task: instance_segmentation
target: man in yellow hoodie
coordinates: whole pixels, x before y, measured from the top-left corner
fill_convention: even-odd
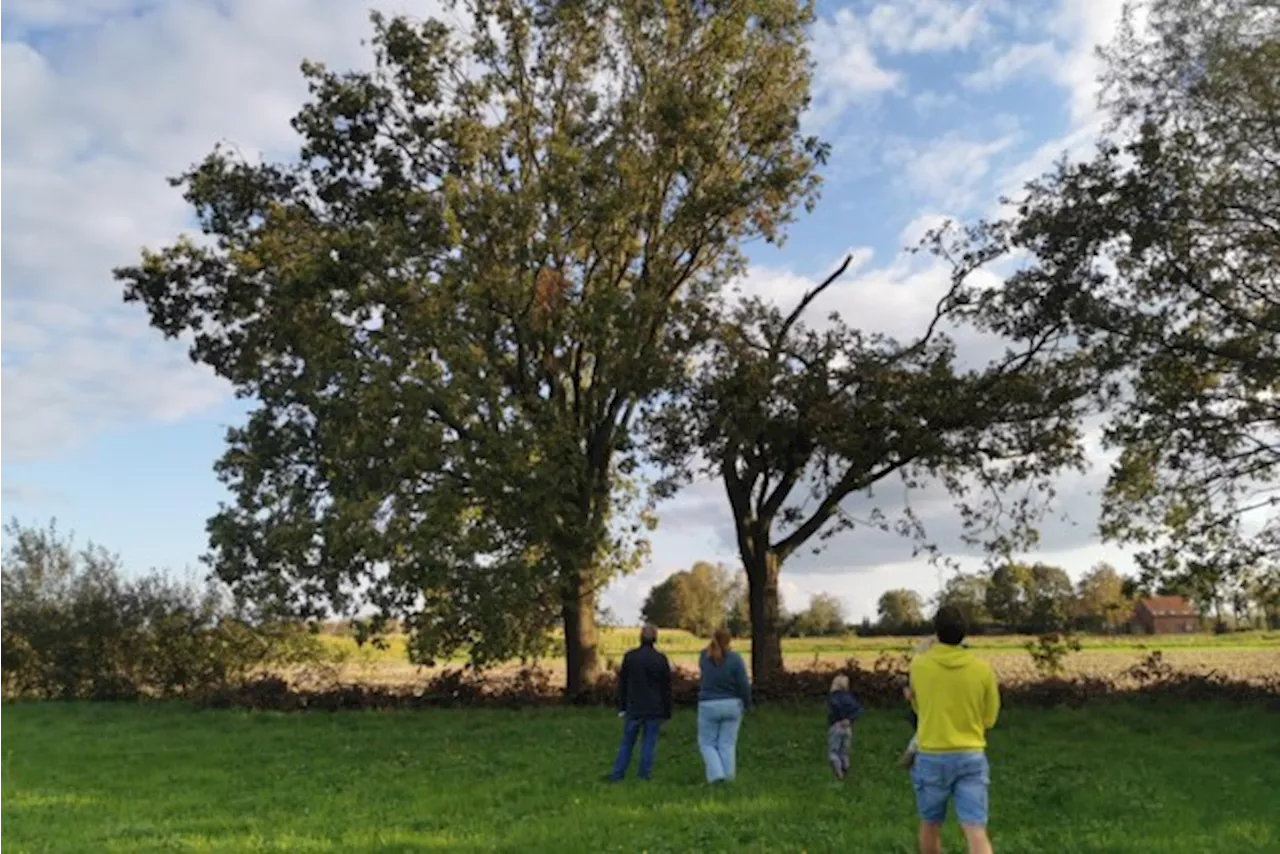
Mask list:
[[[967,632],[963,614],[953,606],[940,607],[933,622],[938,643],[912,661],[910,668],[911,701],[918,716],[917,734],[918,752],[911,773],[920,818],[919,843],[921,854],[938,854],[941,850],[940,831],[949,803],[953,803],[971,854],[989,854],[993,851],[987,835],[989,767],[985,754],[986,731],[995,725],[1000,707],[999,691],[991,665],[960,646]]]

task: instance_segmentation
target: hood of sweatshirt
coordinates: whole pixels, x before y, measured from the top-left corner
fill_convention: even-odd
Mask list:
[[[943,667],[950,668],[962,668],[970,664],[976,659],[971,651],[960,646],[953,646],[941,643],[937,643],[927,651],[924,656]]]

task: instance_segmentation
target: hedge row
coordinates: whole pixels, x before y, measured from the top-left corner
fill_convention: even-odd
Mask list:
[[[236,690],[257,673],[306,668],[329,669],[331,655],[320,639],[298,623],[251,619],[216,582],[179,581],[157,571],[137,576],[125,575],[116,557],[92,545],[78,551],[71,539],[55,528],[28,529],[11,522],[4,531],[13,540],[3,555],[0,582],[0,686],[4,699],[131,700],[150,698],[200,698],[220,690]]]
[[[297,689],[279,677],[268,677],[214,692],[203,699],[211,707],[278,711],[422,708],[459,706],[517,708],[529,706],[561,704],[566,700],[545,669],[524,668],[512,677],[494,678],[462,670],[447,670],[414,689],[342,684],[324,689]],[[1246,681],[1218,673],[1202,674],[1173,670],[1156,651],[1126,673],[1123,679],[1086,676],[1041,678],[1002,685],[1002,699],[1007,706],[1074,706],[1123,697],[1152,697],[1185,700],[1221,700],[1263,703],[1280,712],[1280,675],[1260,681]],[[807,669],[785,672],[774,679],[754,685],[757,702],[819,701],[825,696],[836,673],[848,674],[853,690],[867,706],[889,708],[901,706],[907,663],[906,657],[883,656],[870,670],[854,659],[843,664],[819,664]],[[615,674],[605,674],[573,701],[580,705],[606,706],[615,703]],[[673,676],[673,697],[677,706],[688,707],[697,704],[698,674],[677,667]]]

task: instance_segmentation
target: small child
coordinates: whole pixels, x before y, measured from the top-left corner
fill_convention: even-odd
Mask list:
[[[908,685],[903,690],[903,696],[909,707],[907,717],[912,729],[912,736],[900,760],[901,766],[909,771],[913,766],[918,749],[917,733],[918,727],[918,717],[912,704],[912,692]],[[931,637],[927,637],[916,645],[914,652],[918,655],[924,653],[934,645],[935,639]]]
[[[853,722],[861,716],[863,710],[858,700],[850,691],[849,677],[840,673],[833,679],[828,698],[828,726],[827,737],[828,759],[837,780],[844,780],[850,766],[849,756],[852,739]]]
[[[909,770],[913,767],[918,748],[917,734],[918,724],[918,717],[913,708],[908,708],[907,718],[912,728],[912,736],[905,750],[900,759],[900,764],[904,769]],[[903,691],[904,698],[910,705],[912,696],[910,687],[905,687]]]

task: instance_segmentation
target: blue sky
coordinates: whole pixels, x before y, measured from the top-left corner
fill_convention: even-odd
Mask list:
[[[167,243],[190,224],[180,198],[163,182],[223,139],[277,158],[295,147],[288,121],[305,94],[296,66],[304,56],[338,67],[365,66],[366,5],[343,0],[8,0],[2,10],[3,200],[0,475],[3,515],[34,523],[49,519],[120,553],[128,567],[194,568],[205,547],[204,522],[225,494],[211,472],[227,427],[246,411],[225,384],[187,360],[183,346],[150,331],[141,308],[123,305],[109,269],[134,260],[140,246]],[[753,246],[745,289],[787,303],[853,249],[862,262],[829,296],[824,310],[838,310],[853,325],[906,334],[915,330],[944,279],[941,266],[899,251],[944,217],[980,217],[1063,153],[1085,154],[1098,129],[1093,47],[1113,34],[1121,0],[889,0],[843,3],[822,0],[814,32],[815,100],[806,123],[834,146],[821,202],[812,214],[801,216],[784,247]],[[799,608],[813,591],[835,592],[854,617],[873,614],[877,595],[899,585],[935,592],[937,571],[910,556],[910,546],[868,531],[834,539],[826,553],[786,569],[783,590],[790,606]],[[703,482],[663,506],[650,566],[610,588],[605,599],[623,618],[632,619],[649,585],[700,558],[734,559],[719,485]],[[1049,526],[1042,555],[1078,575],[1099,559],[1128,567],[1125,553],[1098,544],[1092,534],[1105,459],[1089,473],[1063,483],[1063,509],[1074,522]],[[432,2],[374,3],[383,10],[433,14]]]

